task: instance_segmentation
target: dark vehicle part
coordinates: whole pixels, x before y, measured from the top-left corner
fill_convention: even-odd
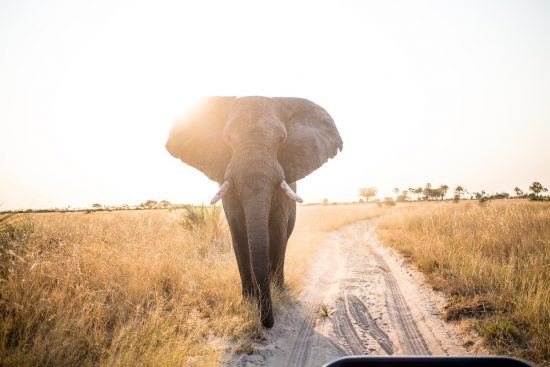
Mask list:
[[[455,357],[433,356],[351,356],[337,359],[325,365],[325,367],[420,367],[513,367],[532,367],[529,363],[518,359],[507,357],[493,357],[489,356],[477,357]]]

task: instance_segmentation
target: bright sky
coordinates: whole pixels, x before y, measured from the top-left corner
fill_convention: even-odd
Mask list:
[[[1,209],[88,206],[95,202],[106,204],[136,204],[147,199],[200,203],[208,201],[218,187],[199,172],[171,157],[163,147],[173,119],[202,95],[253,95],[306,97],[326,108],[335,120],[344,141],[344,152],[299,183],[298,193],[307,201],[355,199],[359,186],[378,186],[381,196],[389,195],[394,187],[461,184],[470,190],[509,191],[517,185],[525,189],[534,179],[550,186],[550,1],[271,1],[170,2],[108,1],[0,1],[0,199]]]

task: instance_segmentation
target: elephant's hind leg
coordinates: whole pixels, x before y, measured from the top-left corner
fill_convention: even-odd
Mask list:
[[[284,266],[287,243],[289,235],[289,225],[292,221],[291,231],[294,224],[295,214],[295,203],[289,203],[285,196],[282,201],[279,205],[274,207],[271,213],[269,230],[270,232],[270,276],[275,285],[282,289],[283,289],[285,284],[284,279]]]
[[[280,225],[275,228],[270,228],[270,277],[274,284],[281,289],[284,288],[284,264],[287,240],[286,231],[286,225]]]
[[[250,259],[245,219],[241,204],[236,199],[232,193],[228,193],[223,199],[223,205],[232,237],[232,241],[240,275],[242,284],[242,294],[245,299],[252,298],[254,290],[251,273],[250,263]]]

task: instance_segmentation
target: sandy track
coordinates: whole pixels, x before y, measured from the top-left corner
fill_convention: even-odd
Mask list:
[[[422,275],[404,264],[400,256],[379,243],[373,231],[373,222],[360,222],[330,235],[328,240],[320,249],[309,273],[305,289],[278,312],[274,328],[265,332],[266,341],[254,343],[255,352],[251,355],[234,355],[228,363],[232,366],[319,366],[340,356],[358,354],[383,355],[387,354],[416,355],[462,355],[467,354],[455,329],[440,318],[440,311],[445,300],[421,281]],[[332,313],[329,317],[319,317],[321,305],[326,305]]]

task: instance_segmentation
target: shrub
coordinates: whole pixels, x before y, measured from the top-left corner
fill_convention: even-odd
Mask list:
[[[208,241],[215,241],[221,237],[223,228],[222,226],[223,222],[221,216],[221,206],[203,206],[205,205],[198,206],[186,205],[183,209],[183,215],[181,219],[180,224],[187,230],[202,233]]]
[[[396,204],[396,202],[392,199],[394,198],[389,197],[385,197],[383,203],[384,205],[388,207],[395,206]]]

